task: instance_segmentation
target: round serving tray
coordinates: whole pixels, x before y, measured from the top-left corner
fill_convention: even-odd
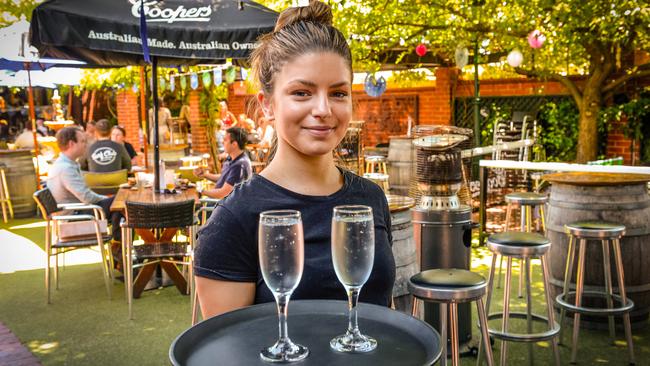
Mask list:
[[[345,365],[366,366],[399,365],[403,366],[416,365],[430,365],[437,361],[441,353],[440,336],[431,326],[415,318],[388,308],[369,304],[359,304],[358,311],[359,325],[362,332],[376,339],[379,344],[374,351],[364,354],[341,354],[330,349],[329,343],[332,338],[344,332],[347,327],[347,302],[331,300],[303,300],[289,302],[288,321],[289,335],[293,341],[308,347],[311,355],[294,365]],[[260,359],[259,353],[261,349],[271,346],[278,338],[278,325],[277,312],[275,302],[251,306],[208,319],[187,330],[177,337],[170,347],[169,356],[173,365],[194,366],[200,365],[241,366],[270,365]]]

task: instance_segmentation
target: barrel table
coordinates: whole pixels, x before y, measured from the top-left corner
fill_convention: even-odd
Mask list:
[[[410,315],[411,309],[411,297],[409,294],[407,286],[409,278],[419,272],[419,264],[417,260],[416,245],[414,239],[413,232],[412,217],[410,209],[415,203],[414,199],[405,196],[393,195],[387,195],[388,202],[391,215],[391,232],[393,240],[393,244],[392,249],[395,261],[396,269],[396,275],[393,290],[393,298],[395,309]]]
[[[551,286],[554,299],[562,290],[567,254],[568,238],[564,231],[564,225],[581,220],[602,220],[626,225],[626,235],[622,238],[621,246],[627,295],[636,303],[631,318],[633,327],[640,328],[647,324],[650,306],[650,197],[646,188],[650,175],[638,174],[591,173],[566,172],[543,175],[543,179],[551,183],[547,223],[547,234],[552,243],[549,260],[551,267]],[[604,291],[604,282],[602,249],[599,244],[591,243],[587,246],[585,278],[585,290],[595,290]],[[607,329],[607,317],[584,317],[581,323],[584,327],[603,329]],[[591,303],[585,306],[603,306],[602,300],[590,299]],[[575,271],[578,266],[574,265],[574,271],[571,278],[571,289],[575,290]],[[614,292],[619,290],[614,286]]]
[[[16,150],[0,150],[0,160],[6,166],[5,171],[10,196],[12,201],[14,213],[14,217],[21,218],[34,216],[36,212],[36,204],[33,198],[33,194],[37,189],[37,182],[33,158],[33,153],[28,149],[20,149]]]

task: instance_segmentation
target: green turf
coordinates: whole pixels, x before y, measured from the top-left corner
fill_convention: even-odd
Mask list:
[[[173,339],[190,325],[190,297],[181,295],[174,287],[144,292],[142,298],[134,300],[135,321],[128,320],[123,284],[120,282],[113,287],[113,300],[108,300],[98,263],[86,265],[67,266],[61,273],[61,290],[53,291],[52,304],[46,305],[42,270],[21,271],[9,274],[0,274],[0,320],[14,332],[24,345],[30,349],[45,365],[168,365],[168,349]],[[625,365],[628,358],[621,330],[617,332],[617,345],[612,345],[605,331],[581,330],[579,359],[581,365]],[[650,326],[634,332],[637,365],[650,365]],[[538,265],[533,265],[534,280],[533,291],[535,312],[543,313],[541,290],[541,273]],[[509,365],[519,365],[528,358],[526,345],[512,344],[509,348]],[[549,343],[535,345],[534,356],[536,365],[552,365]],[[43,247],[43,228],[12,229],[15,234],[22,235]],[[486,273],[485,257],[488,253],[483,249],[474,249],[474,270]],[[500,290],[494,294],[492,311],[501,307],[502,295]],[[0,229],[31,223],[33,220],[14,220],[8,225],[0,224]],[[561,346],[562,364],[568,364],[570,352],[567,346]],[[475,358],[467,357],[462,359],[462,365],[475,365]],[[0,237],[0,244],[4,250],[11,250],[11,244]],[[494,346],[495,361],[499,356],[499,343]],[[515,329],[523,327],[520,323],[514,325]],[[565,337],[569,340],[570,326]]]

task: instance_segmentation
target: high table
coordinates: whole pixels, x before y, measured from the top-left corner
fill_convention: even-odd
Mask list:
[[[149,203],[169,203],[186,201],[192,199],[199,205],[199,197],[196,189],[192,187],[184,190],[178,190],[175,194],[155,193],[152,188],[138,187],[131,188],[120,188],[110,208],[111,212],[121,212],[124,216],[126,212],[126,201],[132,202]],[[170,277],[182,295],[187,293],[187,282],[181,273],[175,265],[171,263],[161,262],[160,266]],[[134,282],[133,294],[134,298],[139,298],[146,285],[152,276],[155,270],[156,265],[144,265]],[[170,241],[174,236],[178,230],[177,228],[166,228],[157,239],[153,230],[140,229],[136,229],[136,233],[144,240],[145,244],[160,241]]]

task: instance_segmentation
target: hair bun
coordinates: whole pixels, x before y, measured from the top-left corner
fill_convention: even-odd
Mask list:
[[[276,23],[274,31],[276,32],[290,25],[300,22],[309,22],[318,23],[330,26],[332,26],[333,18],[332,12],[330,6],[318,0],[310,0],[309,6],[301,7],[291,7],[284,10],[280,15]]]

